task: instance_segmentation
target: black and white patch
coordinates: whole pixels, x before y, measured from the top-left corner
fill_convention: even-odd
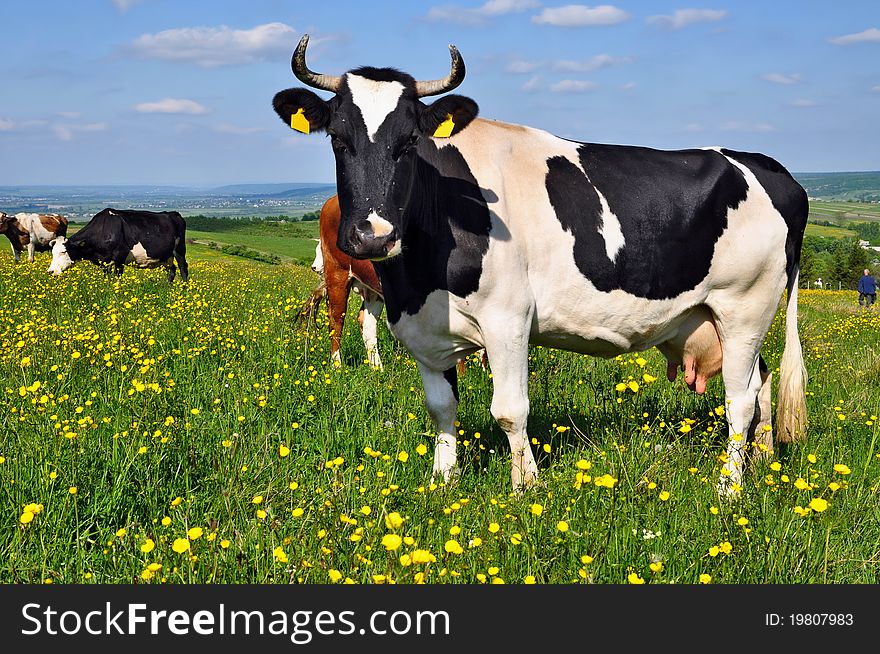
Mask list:
[[[581,273],[601,291],[620,290],[646,299],[669,299],[695,288],[708,274],[717,241],[727,226],[728,211],[735,208],[747,197],[748,185],[741,172],[718,152],[701,150],[664,151],[624,146],[585,144],[578,148],[580,167],[560,155],[549,160],[545,188],[562,227],[575,236],[573,255]],[[613,259],[608,256],[603,230],[603,204],[602,197],[618,222],[623,244]]]
[[[458,297],[464,297],[478,290],[482,273],[482,262],[489,246],[490,212],[479,185],[461,154],[453,145],[446,145],[438,149],[433,142],[425,141],[419,146],[416,171],[418,188],[412,195],[402,221],[403,241],[407,245],[400,256],[374,264],[385,291],[386,309],[389,323],[396,323],[403,312],[414,316],[421,309],[428,295],[437,290],[447,291]]]

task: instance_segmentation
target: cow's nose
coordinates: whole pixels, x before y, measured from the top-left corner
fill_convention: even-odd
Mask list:
[[[351,256],[358,259],[382,259],[388,256],[390,250],[398,239],[397,229],[392,227],[386,234],[376,235],[373,226],[367,219],[356,223],[351,231],[348,247],[343,250]]]

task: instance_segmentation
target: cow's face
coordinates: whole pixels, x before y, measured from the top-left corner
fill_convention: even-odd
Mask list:
[[[9,223],[15,219],[11,216],[10,216],[3,212],[0,212],[0,234],[6,233],[9,227]]]
[[[47,271],[55,275],[59,275],[64,271],[72,266],[73,262],[66,248],[67,238],[63,237],[59,237],[51,241],[52,249],[52,261]]]
[[[407,206],[417,178],[419,141],[433,138],[449,138],[464,129],[477,115],[477,104],[462,96],[448,95],[427,106],[418,98],[445,92],[458,85],[464,77],[464,65],[456,49],[450,46],[453,58],[452,73],[444,80],[420,82],[394,69],[358,68],[338,78],[314,74],[305,67],[306,35],[294,52],[293,69],[298,78],[315,87],[333,91],[336,95],[327,102],[308,89],[290,89],[277,93],[272,104],[284,122],[300,132],[326,131],[330,138],[336,161],[337,189],[341,213],[337,244],[340,250],[355,258],[381,260],[398,255],[405,246],[406,225],[404,221]]]
[[[311,266],[313,271],[319,274],[323,274],[324,269],[323,256],[320,240],[316,245],[315,258]]]

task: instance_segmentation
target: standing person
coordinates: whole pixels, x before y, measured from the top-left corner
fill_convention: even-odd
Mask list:
[[[864,269],[864,273],[859,282],[858,287],[859,296],[858,301],[860,306],[865,306],[870,307],[876,300],[876,288],[877,284],[875,279],[870,275],[868,269]]]

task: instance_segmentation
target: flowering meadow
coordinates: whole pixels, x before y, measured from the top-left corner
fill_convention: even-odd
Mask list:
[[[347,321],[341,369],[330,364],[325,311],[311,328],[296,317],[317,278],[306,266],[273,266],[232,258],[194,246],[189,284],[167,284],[164,272],[128,269],[121,278],[106,277],[98,267],[82,262],[57,279],[46,274],[47,254],[30,266],[0,254],[0,377],[4,399],[0,415],[0,581],[7,583],[356,583],[581,584],[876,583],[880,578],[880,355],[880,311],[858,309],[855,292],[800,291],[800,328],[808,371],[809,439],[751,460],[738,500],[724,500],[715,493],[726,444],[723,386],[716,378],[702,397],[665,378],[665,360],[655,350],[604,360],[536,347],[531,353],[530,433],[542,476],[535,487],[515,496],[510,486],[510,454],[506,439],[489,414],[491,373],[472,360],[460,380],[459,481],[449,486],[430,483],[433,437],[414,360],[379,326],[384,372],[369,369],[355,320]],[[771,370],[779,364],[785,312],[779,312],[763,350]]]

